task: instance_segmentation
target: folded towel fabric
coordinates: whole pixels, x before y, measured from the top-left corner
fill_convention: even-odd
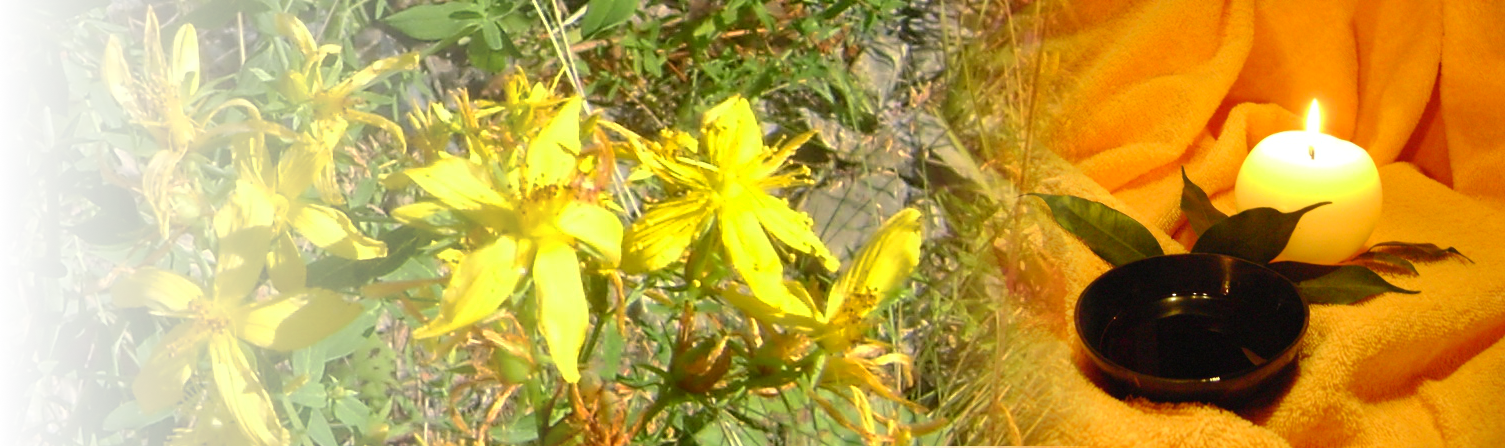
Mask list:
[[[1070,322],[1077,294],[1108,266],[1053,223],[1039,205],[1012,236],[1026,240],[1010,258],[1058,275],[1017,276],[1016,281],[1054,283],[1051,287],[1014,287],[1035,292],[1024,299],[1025,311],[1074,363],[1060,378],[1066,395],[1051,443],[1112,446],[1503,446],[1505,439],[1505,321],[1505,180],[1505,60],[1505,4],[1490,1],[1390,0],[1317,2],[1290,0],[1149,0],[1128,2],[1076,0],[1040,16],[1050,22],[1042,44],[1052,63],[1039,91],[1047,92],[1040,144],[1060,159],[1039,164],[1041,182],[1018,186],[1021,190],[1071,194],[1105,202],[1150,227],[1168,253],[1184,252],[1192,237],[1179,210],[1180,167],[1210,194],[1216,206],[1231,214],[1233,181],[1249,148],[1271,133],[1300,128],[1307,104],[1317,98],[1327,118],[1322,131],[1364,146],[1380,166],[1385,199],[1381,221],[1370,241],[1413,241],[1456,247],[1476,263],[1443,262],[1419,265],[1420,277],[1386,277],[1400,287],[1423,291],[1417,295],[1386,294],[1352,306],[1313,305],[1311,325],[1292,380],[1243,407],[1228,410],[1200,403],[1176,404],[1109,396],[1092,374]]]

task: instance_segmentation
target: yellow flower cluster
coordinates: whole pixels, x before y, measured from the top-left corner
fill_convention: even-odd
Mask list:
[[[436,313],[411,334],[420,340],[467,332],[519,307],[537,313],[508,321],[533,323],[563,381],[581,382],[580,358],[593,320],[585,279],[599,274],[621,289],[622,274],[649,274],[680,265],[698,297],[718,297],[746,314],[750,327],[773,326],[780,347],[750,347],[762,361],[787,362],[817,347],[825,360],[817,384],[849,400],[862,411],[862,425],[847,425],[878,441],[867,392],[913,406],[893,391],[883,367],[909,364],[908,357],[867,340],[869,315],[902,285],[918,262],[922,230],[920,211],[905,208],[889,219],[825,293],[786,279],[781,250],[808,255],[828,272],[840,272],[841,264],[813,231],[811,218],[778,196],[783,190],[810,184],[809,169],[788,162],[810,133],[768,146],[749,100],[735,96],[706,111],[697,133],[670,130],[651,140],[587,113],[583,98],[558,98],[552,88],[519,75],[508,80],[501,100],[472,100],[464,91],[454,94],[452,109],[437,101],[412,113],[414,165],[382,180],[389,191],[416,185],[424,197],[390,212],[396,222],[438,233],[451,245],[440,255],[448,269]],[[407,140],[394,122],[361,109],[355,93],[388,73],[418,67],[416,52],[383,59],[326,86],[325,59],[341,48],[317,43],[303,23],[291,15],[279,14],[276,28],[302,56],[301,64],[282,75],[277,87],[301,119],[263,121],[255,105],[236,98],[208,108],[199,99],[197,41],[191,24],[178,29],[170,65],[156,41],[160,32],[155,16],[148,12],[146,80],[137,82],[126,67],[118,41],[109,41],[103,72],[112,95],[162,147],[143,174],[143,188],[164,236],[187,217],[182,201],[198,201],[196,177],[179,175],[187,153],[228,143],[235,165],[232,190],[214,215],[215,267],[207,289],[185,276],[152,267],[139,268],[114,284],[114,300],[120,307],[148,307],[154,314],[181,319],[153,351],[132,387],[143,411],[152,412],[183,402],[184,389],[207,352],[211,383],[204,413],[178,435],[181,442],[284,444],[290,441],[243,343],[282,352],[308,347],[352,321],[362,309],[336,292],[308,287],[307,266],[294,231],[310,244],[343,259],[368,260],[387,256],[387,245],[366,235],[336,206],[345,202],[337,181],[334,154],[355,122],[389,133],[404,154]],[[699,394],[713,390],[731,365],[730,335],[694,342],[683,326],[674,371],[681,387]],[[629,226],[603,189],[620,156],[637,162],[638,178],[657,177],[666,196],[649,205]],[[224,108],[239,108],[247,118],[233,123],[213,123]],[[523,285],[532,285],[523,302],[509,302]],[[279,152],[268,150],[268,135],[286,144]],[[906,437],[909,429],[890,421],[890,433]],[[259,289],[262,271],[267,271],[271,288]],[[298,129],[287,129],[275,122],[299,122]]]

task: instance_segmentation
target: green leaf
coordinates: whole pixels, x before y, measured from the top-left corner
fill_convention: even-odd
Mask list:
[[[227,26],[229,22],[239,14],[243,14],[248,17],[261,14],[272,9],[265,4],[252,0],[222,0],[211,5],[203,3],[181,18],[183,22],[194,24],[197,28],[205,30],[221,29]]]
[[[308,265],[308,286],[334,290],[340,290],[359,287],[367,284],[379,277],[390,273],[398,268],[416,253],[418,249],[432,240],[431,236],[414,228],[403,226],[382,235],[378,239],[384,242],[388,248],[388,256],[381,258],[362,260],[352,260],[331,256],[326,256]]]
[[[334,406],[334,411],[336,419],[348,426],[358,428],[362,433],[366,432],[366,426],[371,413],[368,407],[355,396],[345,396],[336,402]]]
[[[1200,236],[1210,227],[1228,217],[1212,205],[1208,196],[1202,189],[1192,182],[1186,174],[1184,166],[1182,167],[1183,187],[1180,208],[1186,216],[1196,235]]]
[[[314,442],[321,446],[337,446],[338,444],[330,427],[328,421],[323,412],[319,409],[313,409],[308,420],[307,433]]]
[[[1365,252],[1342,264],[1348,264],[1364,266],[1377,272],[1398,275],[1415,276],[1419,274],[1412,263],[1401,257],[1386,252]]]
[[[366,309],[348,325],[315,344],[321,347],[325,362],[333,361],[350,355],[363,346],[367,345],[370,338],[375,336],[368,336],[368,332],[372,331],[382,313],[381,307],[374,301],[364,301]]]
[[[414,6],[386,17],[383,21],[413,38],[421,40],[441,40],[452,36],[462,31],[471,20],[457,17],[467,17],[469,12],[479,16],[480,10],[476,3],[455,1],[446,3]]]
[[[499,73],[505,69],[507,64],[507,56],[504,52],[492,50],[484,39],[475,39],[473,38],[467,46],[467,55],[472,65],[478,68],[485,70],[489,73]],[[504,43],[505,46],[510,46],[510,43]]]
[[[53,109],[53,113],[62,116],[68,116],[68,75],[63,74],[63,65],[62,52],[56,45],[41,38],[36,38],[29,41],[30,46],[26,51],[26,69],[32,80],[47,80],[47,83],[36,83],[32,85],[36,87],[36,98],[41,99],[42,103]],[[62,135],[62,137],[71,137],[71,135]]]
[[[1301,216],[1313,209],[1331,203],[1321,202],[1290,213],[1282,213],[1273,208],[1263,207],[1246,210],[1210,226],[1204,234],[1200,236],[1191,251],[1195,253],[1214,253],[1232,256],[1262,264],[1268,263],[1281,253],[1287,244]]]
[[[1381,252],[1391,254],[1410,261],[1429,263],[1449,259],[1458,259],[1472,263],[1471,259],[1467,257],[1453,247],[1443,249],[1432,243],[1412,243],[1391,241],[1387,242],[1377,243],[1370,248],[1369,252]]]
[[[1114,266],[1119,266],[1148,257],[1163,255],[1163,251],[1150,231],[1132,218],[1101,203],[1073,196],[1030,193],[1029,195],[1041,198],[1051,208],[1055,221],[1064,229],[1079,237],[1092,251]]]
[[[10,320],[21,319],[21,317],[26,317],[26,302],[21,302],[21,297],[12,292],[11,287],[0,284],[0,317],[5,317],[6,320]]]
[[[1351,304],[1382,293],[1393,292],[1409,294],[1416,294],[1420,292],[1408,290],[1394,286],[1367,267],[1354,265],[1333,266],[1291,262],[1270,263],[1269,267],[1296,283],[1299,294],[1309,303],[1334,304]]]
[[[502,36],[502,31],[497,23],[491,22],[481,26],[483,38],[488,48],[493,51],[503,50],[505,42]]]
[[[139,429],[160,421],[174,414],[174,408],[169,407],[150,415],[143,414],[137,402],[133,400],[124,403],[106,415],[102,423],[102,429],[106,431],[118,431],[128,429]]]
[[[591,0],[587,6],[587,10],[581,20],[581,36],[589,39],[599,32],[621,24],[630,19],[640,6],[638,0]]]

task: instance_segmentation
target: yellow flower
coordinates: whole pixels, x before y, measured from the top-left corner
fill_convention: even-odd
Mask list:
[[[822,386],[840,391],[849,386],[855,386],[894,401],[914,406],[893,391],[887,384],[891,382],[883,371],[886,365],[896,364],[906,369],[911,360],[904,354],[886,353],[883,345],[862,343],[868,330],[867,316],[908,277],[918,262],[922,236],[921,212],[914,209],[904,209],[889,218],[836,281],[826,299],[824,312],[814,312],[813,307],[794,310],[777,309],[769,305],[770,301],[735,293],[722,295],[735,305],[757,318],[813,336],[826,352],[834,355],[828,358],[819,380]],[[800,303],[816,303],[809,293],[800,283],[788,282],[783,285],[788,293],[799,298]]]
[[[214,279],[208,295],[194,282],[178,274],[151,267],[140,269],[111,286],[115,303],[121,307],[148,307],[156,314],[184,319],[163,337],[133,383],[133,391],[143,412],[152,413],[176,404],[184,399],[184,385],[207,350],[216,399],[222,402],[240,432],[257,444],[287,444],[289,435],[281,425],[270,400],[240,342],[280,351],[289,351],[307,347],[343,327],[361,313],[361,306],[345,301],[334,291],[307,289],[261,301],[246,300],[255,287],[265,262],[265,250],[271,237],[274,206],[254,191],[255,187],[242,180],[231,194],[230,202],[217,213],[213,222],[218,241]]]
[[[791,209],[785,201],[771,195],[769,191],[807,183],[808,169],[803,167],[782,171],[787,160],[812,134],[803,134],[775,148],[764,146],[761,129],[746,98],[734,97],[705,112],[701,129],[703,145],[683,132],[668,132],[660,142],[645,144],[638,139],[629,139],[640,162],[665,182],[674,196],[650,207],[629,231],[623,269],[633,273],[660,269],[681,258],[689,246],[714,226],[719,235],[724,252],[735,270],[747,281],[755,299],[775,313],[793,313],[800,317],[812,317],[813,306],[786,292],[783,285],[783,265],[770,240],[770,236],[798,251],[816,256],[826,269],[834,271],[840,264],[811,230],[812,221],[806,214]]]
[[[282,93],[293,101],[311,105],[313,109],[313,119],[307,131],[315,143],[304,148],[313,152],[311,169],[316,173],[315,183],[323,201],[330,204],[345,203],[334,176],[333,151],[345,135],[351,121],[363,123],[383,129],[399,142],[399,152],[406,152],[401,127],[385,117],[356,109],[359,101],[351,95],[391,72],[418,68],[419,52],[411,52],[379,60],[332,86],[325,86],[321,63],[326,57],[340,52],[340,46],[329,44],[318,46],[303,21],[290,14],[277,14],[277,31],[292,40],[304,57],[304,65],[300,71],[290,71],[284,75]]]
[[[144,78],[139,80],[130,73],[119,38],[109,36],[102,64],[102,77],[110,94],[136,123],[144,127],[162,149],[153,155],[142,173],[144,194],[158,222],[160,234],[166,239],[174,216],[187,220],[196,218],[196,203],[200,194],[195,178],[178,176],[179,165],[186,154],[211,136],[227,136],[251,132],[266,132],[271,130],[261,119],[256,107],[243,99],[232,99],[212,106],[197,98],[200,80],[199,48],[193,24],[183,24],[174,36],[170,64],[160,43],[160,26],[153,9],[147,8],[144,41],[145,45]],[[233,107],[241,109],[250,118],[233,126],[222,125],[206,131],[210,119],[221,111]]]
[[[337,256],[348,259],[360,260],[384,257],[388,253],[385,243],[362,234],[345,214],[339,210],[303,199],[302,194],[313,182],[316,174],[311,159],[315,157],[315,152],[303,149],[311,144],[305,140],[297,143],[283,154],[275,170],[268,170],[269,158],[263,142],[258,137],[235,143],[235,159],[248,195],[261,195],[261,200],[273,205],[271,249],[267,257],[267,268],[274,285],[282,292],[292,292],[304,287],[306,283],[306,268],[299,250],[291,237],[291,230],[295,229],[313,244]]]
[[[556,366],[565,380],[572,383],[579,380],[577,360],[590,320],[576,249],[589,248],[613,267],[620,261],[622,226],[617,216],[594,201],[580,200],[571,185],[579,173],[581,99],[567,100],[520,154],[501,167],[443,154],[433,165],[405,170],[398,178],[413,182],[433,196],[433,201],[420,202],[395,210],[392,216],[410,225],[420,225],[434,215],[448,211],[457,212],[480,227],[469,234],[476,248],[460,259],[442,296],[439,316],[414,332],[416,338],[430,338],[466,327],[493,314],[514,289],[521,276],[532,273],[539,312],[540,329]]]
[[[755,288],[753,296],[731,292],[722,295],[737,307],[762,320],[805,332],[816,338],[829,353],[845,352],[867,332],[866,317],[907,278],[918,262],[922,234],[921,213],[914,209],[904,209],[889,218],[836,281],[826,299],[823,313],[815,311],[815,298],[799,283],[789,282],[760,291]],[[765,291],[772,295],[773,299],[755,296]],[[796,300],[783,299],[791,294]],[[776,303],[789,304],[780,308]]]

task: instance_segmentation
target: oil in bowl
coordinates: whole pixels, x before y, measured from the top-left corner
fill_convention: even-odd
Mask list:
[[[1294,361],[1309,318],[1307,306],[1290,280],[1261,265],[1226,255],[1195,253],[1150,257],[1109,270],[1086,287],[1078,301],[1075,316],[1076,330],[1094,369],[1104,374],[1104,389],[1117,396],[1139,396],[1162,401],[1201,401],[1236,407],[1285,377]]]
[[[1246,345],[1249,338],[1242,336],[1247,330],[1234,318],[1229,301],[1224,297],[1205,294],[1170,295],[1162,300],[1147,303],[1144,307],[1110,322],[1101,337],[1109,359],[1132,370],[1166,378],[1185,379],[1209,378],[1227,373],[1245,371],[1266,363],[1268,354],[1262,356]]]

